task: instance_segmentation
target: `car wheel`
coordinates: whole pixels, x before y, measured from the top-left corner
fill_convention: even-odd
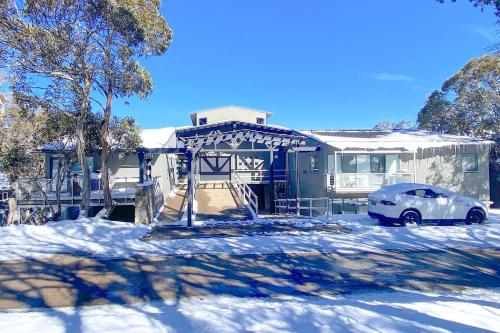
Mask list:
[[[469,211],[469,212],[466,219],[466,224],[470,225],[471,224],[475,223],[479,224],[483,223],[486,217],[484,212],[480,209],[476,208],[474,208]]]
[[[400,217],[400,221],[402,226],[406,226],[408,224],[414,224],[418,225],[421,223],[421,219],[419,213],[413,210],[409,210],[402,213]]]

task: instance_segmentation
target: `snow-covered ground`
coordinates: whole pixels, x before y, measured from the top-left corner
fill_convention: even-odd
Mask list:
[[[23,225],[0,228],[0,261],[33,257],[37,258],[62,253],[74,253],[109,258],[124,258],[134,255],[166,255],[208,253],[248,254],[257,253],[330,252],[368,251],[418,249],[453,247],[495,248],[500,247],[500,210],[491,210],[489,221],[483,225],[427,226],[401,228],[380,226],[366,215],[336,215],[327,221],[321,219],[291,220],[287,222],[299,226],[309,226],[313,224],[338,223],[350,228],[351,232],[300,231],[295,233],[260,235],[251,235],[240,237],[178,239],[155,241],[143,241],[139,239],[150,231],[149,227],[103,220],[96,218],[71,221],[52,222],[42,226]]]
[[[108,305],[74,308],[44,309],[0,313],[0,332],[13,333],[35,332],[41,329],[45,332],[55,333],[64,332],[108,332],[130,333],[135,332],[216,332],[220,333],[231,332],[302,332],[306,333],[323,332],[486,332],[498,332],[500,328],[500,290],[473,289],[461,294],[438,295],[402,291],[387,293],[352,295],[330,299],[321,298],[291,299],[287,300],[225,297],[212,297],[201,299],[185,299],[175,303],[152,302],[145,304],[117,305]]]

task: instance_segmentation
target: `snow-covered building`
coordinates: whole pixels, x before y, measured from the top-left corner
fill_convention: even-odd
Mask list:
[[[302,164],[310,165],[309,170],[302,169],[302,181],[309,186],[302,186],[302,195],[309,196],[327,195],[336,198],[366,198],[367,194],[387,185],[404,182],[412,182],[436,185],[489,202],[489,149],[492,142],[475,138],[415,130],[308,130],[301,132],[323,148],[319,152],[303,157]],[[322,190],[318,190],[320,184],[325,184]]]
[[[231,106],[190,113],[192,126],[142,130],[143,147],[135,154],[112,153],[109,164],[113,184],[113,199],[119,205],[137,205],[137,188],[151,180],[155,187],[155,196],[160,204],[154,204],[155,210],[161,206],[174,186],[188,186],[178,209],[189,212],[185,216],[194,216],[193,203],[197,195],[196,188],[200,183],[226,182],[242,200],[254,216],[279,212],[297,212],[297,204],[301,214],[315,215],[323,208],[330,213],[332,203],[342,200],[343,204],[334,208],[333,212],[345,211],[344,199],[356,207],[362,206],[369,193],[387,185],[404,182],[416,182],[441,186],[489,202],[489,176],[488,159],[491,142],[475,138],[412,130],[296,130],[269,124],[270,112]],[[88,157],[95,179],[92,183],[91,205],[98,207],[102,204],[102,185],[99,180],[100,157],[97,152]],[[57,172],[57,153],[46,148],[46,177],[48,184]],[[72,182],[68,179],[64,204],[69,207],[76,203]],[[22,206],[37,205],[30,196],[30,200],[17,202]],[[79,173],[76,165],[70,173]]]

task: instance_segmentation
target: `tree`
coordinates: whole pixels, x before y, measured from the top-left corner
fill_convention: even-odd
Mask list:
[[[81,212],[85,216],[89,207],[90,191],[89,171],[85,154],[88,149],[85,139],[85,121],[91,113],[91,101],[95,101],[103,106],[104,117],[101,131],[103,154],[104,177],[107,178],[107,157],[109,153],[109,125],[111,117],[112,98],[134,95],[145,96],[153,89],[148,72],[139,65],[136,58],[164,53],[171,39],[171,32],[159,10],[160,0],[56,0],[0,0],[0,60],[7,64],[11,73],[11,84],[17,96],[31,96],[37,94],[37,89],[48,90],[44,94],[44,99],[50,99],[52,94],[62,94],[70,98],[76,125],[76,150],[83,174],[83,188]],[[99,103],[91,94],[93,87],[98,89],[106,98],[106,103]],[[107,205],[110,205],[109,182],[105,181]]]
[[[485,7],[494,6],[495,8],[495,14],[500,20],[500,1],[498,0],[469,0],[473,5],[475,7],[479,7],[482,11]],[[440,3],[444,3],[446,1],[444,0],[436,0]],[[458,0],[451,0],[451,2],[455,2]]]
[[[0,45],[4,47],[1,55],[11,74],[11,86],[17,96],[25,96],[36,93],[36,89],[58,91],[52,87],[59,87],[62,92],[72,97],[73,115],[76,125],[76,142],[78,159],[82,167],[83,179],[83,191],[80,213],[86,216],[90,199],[89,172],[85,155],[86,145],[84,131],[84,122],[90,111],[91,88],[97,65],[97,58],[98,42],[95,36],[97,30],[101,29],[94,18],[92,6],[84,1],[62,0],[58,1],[46,0],[27,0],[23,1],[7,0],[0,0]]]
[[[489,139],[500,136],[500,55],[486,55],[472,60],[456,74],[444,83],[440,92],[436,91],[432,93],[423,109],[418,113],[418,124],[420,128],[453,134],[475,136]]]
[[[500,181],[500,58],[499,54],[481,56],[473,59],[468,63],[456,74],[444,83],[441,90],[432,93],[418,115],[418,122],[419,128],[453,134],[479,137],[495,141],[498,144],[492,147],[490,157],[491,183],[492,197]]]
[[[440,91],[433,91],[428,98],[425,105],[418,114],[417,123],[421,129],[443,132],[452,132],[452,128],[451,109],[452,103],[446,98],[446,94]]]
[[[383,120],[378,123],[378,124],[374,126],[374,129],[379,130],[385,130],[406,129],[414,129],[415,125],[411,123],[411,122],[407,120],[399,121],[394,122],[389,120]]]
[[[114,97],[128,97],[136,93],[141,98],[147,97],[152,90],[152,81],[148,72],[136,61],[136,57],[143,57],[153,55],[161,55],[166,51],[172,37],[172,33],[159,10],[160,1],[145,1],[129,0],[120,2],[110,1],[100,1],[98,9],[100,14],[99,19],[103,21],[104,29],[98,32],[101,40],[99,44],[102,52],[102,60],[99,73],[96,77],[96,84],[106,101],[102,111],[104,116],[101,128],[101,167],[105,208],[109,209],[111,205],[111,193],[109,184],[108,161],[111,149],[110,136],[110,122],[112,118],[112,102]]]

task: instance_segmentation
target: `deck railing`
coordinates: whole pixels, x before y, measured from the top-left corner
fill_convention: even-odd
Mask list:
[[[259,212],[258,203],[258,198],[257,196],[248,185],[240,176],[238,173],[233,173],[232,176],[231,181],[233,185],[238,192],[245,203],[251,212],[254,219],[258,218],[258,210]]]
[[[280,214],[295,214],[301,216],[307,216],[311,217],[318,216],[329,216],[331,213],[331,208],[330,199],[327,197],[321,197],[319,198],[299,198],[298,200],[294,198],[286,199],[276,199],[275,204],[276,212]]]
[[[48,199],[52,200],[56,198],[55,183],[55,179],[35,178],[21,178],[16,181],[16,196],[17,200],[24,199],[24,200],[35,199]],[[135,198],[135,187],[139,181],[139,177],[110,177],[110,186],[112,198],[119,198],[124,200],[124,203],[127,203]],[[82,177],[68,177],[63,183],[61,190],[61,199],[69,199],[73,201],[81,198],[83,190],[83,182]],[[97,178],[90,178],[90,196],[91,200],[103,201],[103,189],[101,179]]]
[[[353,191],[368,190],[372,191],[383,187],[389,185],[400,183],[413,182],[414,180],[414,174],[403,172],[401,173],[391,173],[393,174],[385,173],[337,173],[335,176],[335,183],[334,188],[338,191]]]
[[[233,174],[237,174],[241,179],[243,181],[247,183],[262,183],[269,182],[271,177],[271,170],[233,170]],[[282,181],[286,181],[286,170],[282,169],[275,169],[273,172],[273,178],[275,182]]]

